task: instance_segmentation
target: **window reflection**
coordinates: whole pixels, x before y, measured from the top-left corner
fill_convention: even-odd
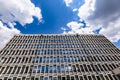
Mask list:
[[[90,54],[90,50],[86,50],[86,51],[82,49],[81,50],[77,49],[79,50],[72,50],[74,49],[70,50],[69,49],[63,50],[64,49],[56,50],[57,49],[53,50],[49,49],[47,50],[37,50],[35,54],[37,55],[50,54],[48,55],[55,54],[79,54],[83,53],[86,54]],[[91,53],[96,53],[96,50],[91,50]],[[67,47],[62,47],[65,48]],[[50,43],[50,45],[51,45],[51,44]],[[48,46],[48,45],[47,44],[47,46]],[[55,44],[55,46],[56,46],[56,45]],[[58,47],[58,46],[57,45],[57,47]],[[75,46],[74,45],[74,47],[75,47]],[[97,52],[98,52],[98,51],[97,50]]]
[[[37,73],[40,73],[41,66],[39,64],[38,68]]]
[[[56,72],[60,73],[60,71],[64,72],[65,71],[71,71],[72,70],[72,66],[68,65],[70,66],[64,65],[59,66],[61,65],[59,65],[55,66],[57,65],[51,66],[47,65],[45,66],[37,65],[39,66],[34,66],[33,71],[35,74],[36,72],[39,73],[41,72],[42,73],[46,72],[44,73],[50,73],[48,72],[53,73],[58,73]]]
[[[44,73],[45,67],[46,66],[42,66],[42,70],[41,73]]]
[[[47,74],[49,70],[49,66],[47,64],[46,68],[46,72]]]

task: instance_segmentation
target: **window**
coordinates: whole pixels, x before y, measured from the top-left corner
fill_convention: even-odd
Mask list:
[[[49,70],[51,74],[52,72],[52,66],[49,66]]]
[[[41,73],[44,73],[45,67],[46,66],[42,66],[42,70]]]
[[[38,68],[37,73],[40,73],[41,66],[39,64]]]
[[[52,55],[49,59],[51,63],[53,58],[52,57]]]
[[[60,72],[60,66],[57,66],[57,70],[59,74]]]
[[[33,71],[33,73],[36,73],[37,69],[37,66],[34,66]]]
[[[43,63],[47,62],[46,61],[46,57],[43,57]]]
[[[52,76],[51,77],[50,75],[49,80],[52,80]]]
[[[39,61],[39,57],[37,57],[36,59],[35,57],[35,62],[38,63]]]
[[[65,55],[64,58],[64,62],[67,62],[67,59]]]
[[[65,69],[64,65],[61,65],[61,71],[65,71]]]
[[[56,73],[57,72],[57,68],[55,64],[53,67],[53,72]]]
[[[41,80],[45,80],[43,78],[45,77],[41,76],[40,79]]]
[[[39,61],[41,64],[42,60],[42,57],[40,57]]]
[[[56,62],[57,60],[56,56],[55,58],[54,56],[53,61]]]
[[[49,70],[49,66],[47,64],[46,68],[46,72],[47,74]]]
[[[49,80],[48,77],[45,77],[44,80]]]
[[[69,57],[70,61],[71,63],[72,61],[72,56]]]
[[[68,57],[67,56],[68,62],[70,62],[70,58]]]
[[[82,65],[80,65],[81,71],[84,72],[84,69]]]
[[[59,57],[60,62],[63,62],[63,58],[61,57]]]
[[[59,57],[57,57],[57,62],[60,62]]]
[[[57,80],[57,77],[53,77],[53,80]]]

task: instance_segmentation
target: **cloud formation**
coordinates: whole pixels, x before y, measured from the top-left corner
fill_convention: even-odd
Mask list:
[[[34,7],[36,6],[30,1],[32,0],[11,0],[7,1],[3,0],[0,0],[0,5],[1,3],[0,8],[0,20],[5,23],[11,22],[15,22],[16,21],[20,23],[22,25],[28,24],[33,22],[33,16],[39,19],[40,20],[42,18],[41,11],[38,7]]]
[[[19,23],[23,26],[27,24],[29,24],[33,22],[33,17],[36,17],[40,22],[42,18],[42,17],[40,8],[36,7],[31,1],[32,0],[11,0],[7,1],[3,0],[0,0],[0,34],[4,34],[2,35],[0,35],[0,45],[4,45],[11,37],[12,36],[15,34],[19,34],[21,32],[15,28],[14,27],[16,24],[17,21]]]
[[[70,6],[70,4],[74,1],[72,0],[64,0],[64,1],[66,5],[66,6]]]
[[[20,32],[20,31],[13,27],[8,28],[7,26],[3,25],[3,24],[0,20],[0,35],[1,33],[0,38],[0,50],[4,45],[4,44],[8,42],[10,38],[11,39],[14,35],[15,34],[19,34]],[[9,24],[10,24],[10,23],[9,22]]]
[[[67,25],[71,30],[67,32],[65,28],[63,29],[62,27],[63,32],[64,30],[63,34],[69,33],[70,34],[75,34],[73,33],[77,34],[75,33],[84,34],[93,34],[93,33],[89,27],[85,27],[84,29],[84,24],[80,22],[79,23],[75,21],[71,21],[73,22],[69,22]]]
[[[85,0],[85,3],[77,9],[78,11],[78,15],[81,19],[85,20],[85,21],[89,27],[89,30],[91,30],[91,32],[96,30],[99,29],[100,29],[100,32],[98,33],[103,34],[111,40],[111,41],[116,42],[119,40],[120,40],[120,7],[119,3],[120,5],[120,0],[110,0],[112,1],[106,0]],[[87,29],[86,32],[88,32]],[[84,29],[86,29],[85,27]]]
[[[77,11],[77,10],[84,2],[84,0],[64,0],[65,3],[67,7],[71,8],[72,10],[73,8],[73,12]]]
[[[120,0],[110,0],[112,1],[106,0],[85,0],[85,4],[79,8],[79,11],[78,16],[85,20],[91,27],[91,30],[94,30],[98,28],[102,28],[101,29],[99,33],[103,34],[108,37],[111,41],[115,42],[119,40],[120,40],[120,22],[119,24],[120,20]]]

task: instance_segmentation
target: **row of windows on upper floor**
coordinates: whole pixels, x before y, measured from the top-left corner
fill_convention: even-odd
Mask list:
[[[7,67],[3,66],[5,67],[0,66],[0,74],[24,74],[29,73],[27,74],[34,73],[62,73],[69,72],[67,73],[82,72],[101,72],[110,71],[115,68],[119,66],[119,64],[88,64],[90,65],[83,64],[69,65],[65,65],[61,64],[63,65],[38,65],[31,67],[33,66],[24,66],[26,65],[20,66],[16,66],[18,65],[12,66],[5,66]]]
[[[21,39],[17,40],[11,40],[10,43],[108,43],[110,42],[106,39],[61,39],[57,40],[59,39],[55,40],[53,40],[47,39],[49,40],[45,39],[41,40],[35,39],[37,40],[33,39],[27,40],[28,39],[22,40],[24,39]]]
[[[78,48],[83,47],[81,45],[77,45],[76,43],[76,45],[72,44],[32,44],[34,45],[30,44],[22,44],[24,45],[18,44],[19,45],[16,44],[12,44],[14,45],[9,45],[5,47],[8,48],[12,49],[16,48],[20,48],[18,49],[23,48],[28,48],[26,49],[33,48],[66,48],[64,47],[69,48]]]
[[[106,71],[110,71],[115,68],[119,66],[119,64],[100,64],[92,65],[94,64],[85,65],[87,64],[79,65],[81,64],[78,64],[74,65],[58,65],[48,66],[50,65],[42,66],[44,65],[40,66],[42,65],[34,66],[33,69],[33,73],[56,73],[59,72],[57,73],[64,72],[97,72]]]
[[[27,50],[5,50],[1,51],[0,55],[1,53],[1,56],[5,56],[12,55],[10,56],[17,55],[15,56],[20,55],[57,55],[61,54],[59,55],[64,54],[68,54],[66,55],[73,54],[82,55],[86,54],[85,55],[90,54],[94,55],[92,54],[120,54],[120,53],[119,49],[70,49],[72,50],[68,49],[62,49],[56,50],[58,49],[52,49],[54,50],[49,49],[43,50],[44,49],[40,50],[29,50],[31,51]]]
[[[109,71],[110,71],[115,68],[119,66],[119,64],[90,64],[88,65],[84,64],[80,64],[66,65],[63,64],[59,65],[36,65],[32,66],[34,65],[28,66],[24,65],[20,66],[16,65],[12,66],[0,66],[0,74],[22,74],[29,73],[27,74],[34,73],[62,73],[69,72],[67,73],[71,72],[73,73],[74,72],[99,72],[104,71],[102,72]]]
[[[35,53],[35,55],[39,55],[52,54],[104,54],[113,53],[111,54],[116,53],[120,53],[119,50],[113,49],[62,49],[58,50],[54,49],[54,50],[49,49],[47,50],[37,50]]]
[[[77,36],[73,35],[74,36],[14,36],[14,39],[19,39],[17,38],[21,39],[19,38],[23,39],[27,38],[28,39],[33,38],[37,39],[42,38],[48,38],[46,39],[55,38],[59,38],[57,39],[63,38],[61,39],[68,38],[106,38],[104,36],[100,36],[94,35],[95,36],[90,35],[92,36],[86,35]]]
[[[6,50],[7,48],[12,49],[33,49],[46,48],[114,48],[116,47],[112,44],[22,44],[24,45],[20,44],[12,44],[7,46],[6,45]]]
[[[109,74],[103,75],[105,74],[101,74],[99,75],[85,75],[81,76],[77,75],[73,76],[75,75],[60,76],[54,77],[56,76],[41,76],[34,78],[36,77],[31,78],[31,80],[119,80],[120,78],[120,77],[115,75]]]
[[[30,38],[25,37],[23,38],[17,37],[19,38],[12,38],[15,40],[28,40],[32,39],[37,40],[69,40],[67,39],[74,40],[78,40],[79,39],[80,40],[87,39],[91,40],[94,39],[92,40],[97,39],[99,40],[100,38],[100,40],[103,39],[107,40],[107,38],[101,37],[92,37],[94,38],[88,37],[67,37],[55,38],[51,37],[47,38],[43,37],[39,38],[35,38],[29,37]]]
[[[94,56],[71,56],[57,57],[51,57],[53,56],[49,57],[36,57],[35,59],[35,63],[40,63],[53,62],[80,62],[84,61],[91,62],[98,62],[105,61],[103,62],[110,61],[119,61],[120,60],[120,56],[113,55],[115,56],[107,55],[106,56],[104,55],[99,56],[101,55],[98,56],[98,55]]]
[[[53,72],[54,73],[59,72],[60,74],[60,71],[72,71],[72,67],[70,66],[65,66],[64,68],[64,65],[60,66],[59,64],[59,66],[53,65],[55,66],[51,66],[45,65],[47,66],[42,66],[38,65],[40,66],[34,66],[33,69],[33,73],[37,73],[35,72],[40,73],[40,72],[42,73],[46,72],[44,73],[52,73]]]
[[[47,56],[39,57],[40,56],[32,57],[1,57],[0,62],[3,63],[7,64],[10,63],[18,63],[16,64],[21,63],[59,63],[57,62],[61,63],[65,62],[69,63],[73,62],[77,63],[75,62],[105,62],[116,61],[120,61],[120,54],[119,56],[117,55],[99,55],[93,56],[91,55],[87,56],[89,55],[84,56],[86,55],[82,56],[77,56],[79,55],[76,56],[71,55],[67,56],[59,57],[61,56],[52,57],[54,56],[46,57]]]
[[[51,62],[49,63],[56,62],[74,62],[87,61],[85,57],[81,56],[80,55],[80,59],[79,56],[74,57],[70,56],[72,57],[68,57],[64,56],[65,57],[42,57],[44,58],[40,57],[35,58],[35,63],[44,63]]]
[[[120,77],[117,75],[107,74],[103,75],[105,74],[95,75],[80,75],[80,76],[76,74],[77,75],[71,75],[63,76],[57,75],[59,76],[42,76],[44,75],[38,76],[32,76],[31,78],[23,77],[22,78],[16,77],[11,78],[9,77],[5,77],[2,79],[0,79],[1,80],[120,80]]]
[[[21,66],[13,65],[15,66],[2,66],[4,67],[0,66],[0,74],[25,74],[30,73],[30,66],[26,65],[28,66],[25,65]]]

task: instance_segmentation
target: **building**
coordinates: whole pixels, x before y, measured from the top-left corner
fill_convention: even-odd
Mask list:
[[[105,36],[101,35],[81,35],[77,34],[73,35],[55,34],[25,34],[27,35],[22,34],[20,35],[15,35],[6,45],[0,52],[0,80],[120,80],[119,72],[120,62],[120,50],[113,45]]]

